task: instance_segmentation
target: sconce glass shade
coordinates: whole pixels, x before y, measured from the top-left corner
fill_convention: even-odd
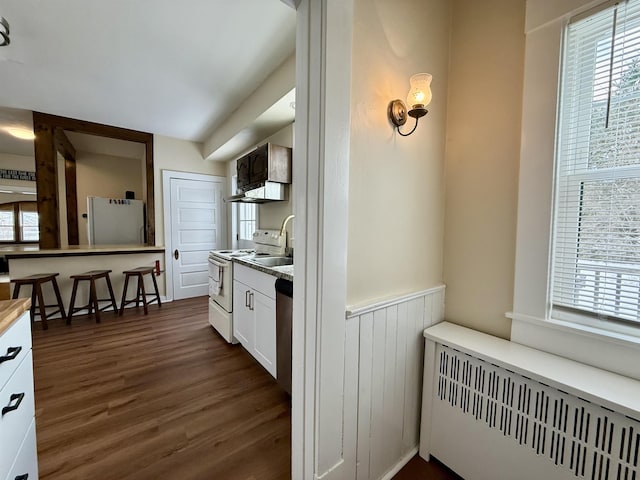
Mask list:
[[[432,75],[427,73],[414,74],[410,79],[410,90],[408,95],[406,105],[402,100],[398,99],[392,100],[389,104],[387,110],[387,115],[389,120],[395,127],[398,134],[402,136],[409,136],[416,130],[418,123],[418,119],[424,116],[428,113],[426,106],[431,102],[432,94],[430,86],[432,79]],[[415,118],[415,123],[412,129],[406,133],[400,131],[400,127],[404,125],[409,117]]]
[[[432,94],[430,85],[432,80],[432,75],[427,73],[414,74],[410,79],[410,83],[411,87],[407,96],[408,115],[414,117],[420,117],[426,114],[426,106],[431,102]]]
[[[0,46],[6,46],[10,44],[10,36],[9,38],[10,31],[10,27],[8,22],[5,18],[0,16]]]

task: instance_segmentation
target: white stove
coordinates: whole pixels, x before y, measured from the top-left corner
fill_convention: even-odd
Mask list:
[[[233,336],[233,258],[252,255],[255,251],[246,249],[240,250],[221,250],[211,251],[209,255],[209,322],[228,343],[237,343],[237,341]]]

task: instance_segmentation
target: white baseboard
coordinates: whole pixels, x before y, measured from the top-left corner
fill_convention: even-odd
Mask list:
[[[380,480],[390,480],[411,460],[418,452],[419,448],[420,447],[416,446],[405,455],[396,465],[383,476]]]

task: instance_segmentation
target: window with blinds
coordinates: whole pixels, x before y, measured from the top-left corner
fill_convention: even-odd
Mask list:
[[[561,86],[556,175],[554,234],[552,262],[552,317],[557,318],[583,319],[589,322],[607,320],[639,322],[640,286],[640,0],[615,3],[610,2],[596,12],[570,22],[566,29]]]

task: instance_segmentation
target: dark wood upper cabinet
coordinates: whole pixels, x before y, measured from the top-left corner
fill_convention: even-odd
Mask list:
[[[239,192],[244,192],[261,186],[267,181],[290,184],[292,179],[291,167],[292,149],[284,146],[268,143],[263,145],[241,158],[237,162],[237,186]]]

